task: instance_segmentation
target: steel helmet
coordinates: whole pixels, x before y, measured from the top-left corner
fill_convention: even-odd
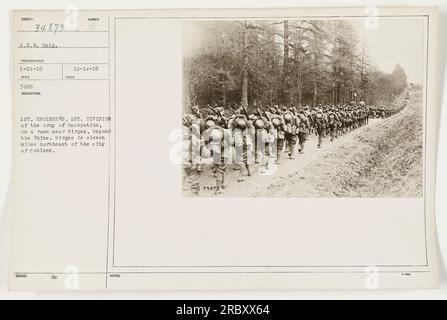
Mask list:
[[[289,112],[288,112],[284,114],[284,120],[287,122],[291,122],[293,118],[293,115]]]
[[[261,119],[257,119],[254,123],[255,128],[258,129],[263,129],[264,127],[264,121]]]
[[[275,127],[279,127],[281,124],[281,120],[277,118],[274,118],[272,121],[273,126]]]
[[[192,114],[191,115],[190,113],[186,115],[186,119],[191,123],[195,122],[196,120],[197,122],[197,117]]]
[[[205,124],[206,128],[210,128],[215,126],[216,125],[214,121],[215,120],[208,119],[210,120],[207,120]]]
[[[247,126],[246,122],[245,120],[241,118],[237,118],[235,121],[235,125],[239,128],[241,129],[245,129]]]

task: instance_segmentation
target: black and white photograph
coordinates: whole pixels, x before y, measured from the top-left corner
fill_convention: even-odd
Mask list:
[[[424,17],[393,17],[347,18],[305,19],[187,21],[183,22],[183,194],[187,197],[219,197],[362,198],[419,198],[423,196],[424,182],[424,81],[426,43]]]
[[[8,238],[0,247],[8,248],[0,265],[0,300],[4,286],[8,296],[23,294],[35,298],[87,293],[131,296],[150,295],[157,298],[173,295],[238,298],[291,297],[321,297],[350,297],[414,297],[416,288],[422,297],[445,295],[445,290],[431,294],[427,291],[445,285],[438,245],[446,243],[438,233],[443,199],[442,176],[436,172],[443,168],[442,148],[442,100],[445,89],[440,88],[447,49],[443,49],[446,11],[434,6],[384,6],[357,2],[356,7],[319,5],[296,7],[297,4],[239,7],[202,8],[204,4],[188,8],[135,8],[129,3],[127,8],[60,8],[55,10],[17,8],[11,5],[5,51],[11,114],[1,118],[10,120],[10,172],[3,227]],[[270,303],[209,304],[181,302],[166,310],[166,315],[216,317],[271,314],[280,318],[279,309]],[[380,293],[391,288],[396,293]]]

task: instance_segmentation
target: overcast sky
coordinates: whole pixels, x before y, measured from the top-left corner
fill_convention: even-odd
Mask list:
[[[405,70],[410,82],[422,84],[423,80],[424,52],[426,45],[424,37],[425,18],[404,18],[395,17],[391,18],[378,18],[378,29],[367,29],[365,19],[360,19],[354,22],[358,29],[359,37],[365,43],[367,52],[370,57],[372,62],[381,70],[388,73],[392,72],[398,62]]]

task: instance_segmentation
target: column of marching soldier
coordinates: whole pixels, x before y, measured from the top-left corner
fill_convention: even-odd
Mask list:
[[[198,196],[201,190],[199,182],[201,173],[207,168],[211,168],[216,180],[215,186],[212,187],[216,195],[225,191],[225,174],[230,164],[235,169],[240,171],[239,182],[252,175],[252,164],[260,164],[263,170],[267,171],[270,163],[269,159],[273,159],[277,165],[281,164],[283,153],[287,154],[289,159],[294,160],[296,153],[303,154],[308,135],[315,134],[318,138],[318,148],[322,148],[323,138],[329,137],[331,141],[368,123],[370,118],[385,118],[397,113],[384,108],[368,107],[362,100],[360,103],[352,102],[348,105],[321,105],[314,107],[307,106],[302,108],[279,106],[265,107],[254,105],[255,112],[250,113],[246,107],[242,106],[222,108],[215,104],[202,110],[197,106],[190,106],[191,111],[183,116],[183,177],[184,191],[190,190],[192,194]]]

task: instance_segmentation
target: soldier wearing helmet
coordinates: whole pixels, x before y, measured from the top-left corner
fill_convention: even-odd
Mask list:
[[[308,135],[311,134],[314,126],[314,122],[313,124],[314,118],[313,111],[312,111],[310,106],[308,105],[306,105],[304,109],[304,115],[306,116],[309,123],[309,126]]]
[[[234,142],[235,156],[236,165],[239,167],[240,175],[238,182],[244,181],[244,171],[247,170],[247,176],[251,176],[251,171],[250,164],[253,152],[254,128],[252,124],[245,115],[238,115],[230,125],[231,130]]]
[[[331,143],[337,136],[336,134],[337,128],[337,118],[335,112],[331,110],[327,114],[328,121],[327,126],[328,132],[331,138],[330,139]]]
[[[288,145],[289,151],[289,158],[293,160],[294,158],[295,160],[295,149],[298,139],[298,132],[299,118],[298,118],[290,111],[286,111],[283,115],[285,126],[285,139]]]
[[[326,126],[326,122],[324,114],[322,111],[317,111],[315,115],[314,124],[315,126],[315,130],[318,136],[318,148],[321,148],[322,146],[323,138],[325,134]]]
[[[212,170],[216,179],[215,194],[218,195],[224,192],[225,186],[225,176],[228,164],[231,157],[231,147],[233,146],[234,142],[233,138],[229,129],[222,128],[221,126],[216,125],[210,127],[206,129],[203,135],[205,144],[207,148],[210,152],[213,160]]]
[[[340,110],[340,108],[336,108],[335,113],[337,123],[336,130],[336,137],[338,137],[342,136],[343,132],[343,121],[342,116]]]
[[[274,144],[275,148],[274,153],[276,157],[276,164],[281,164],[281,158],[285,143],[285,124],[284,119],[281,115],[275,114],[271,116],[271,121],[273,128],[273,135],[275,143]]]
[[[266,114],[259,109],[257,109],[257,113],[253,116],[253,124],[255,131],[255,163],[260,163],[263,168],[268,169],[269,166],[268,157],[270,154],[270,145],[273,141],[273,136],[271,135],[272,125]]]
[[[347,113],[344,107],[341,107],[343,108],[339,111],[340,117],[341,127],[341,131],[340,133],[341,135],[346,133],[347,131],[347,125],[348,121],[347,117]]]
[[[299,120],[298,140],[299,144],[298,152],[301,154],[304,152],[305,142],[307,141],[310,128],[310,122],[303,109],[302,108],[297,116]]]

